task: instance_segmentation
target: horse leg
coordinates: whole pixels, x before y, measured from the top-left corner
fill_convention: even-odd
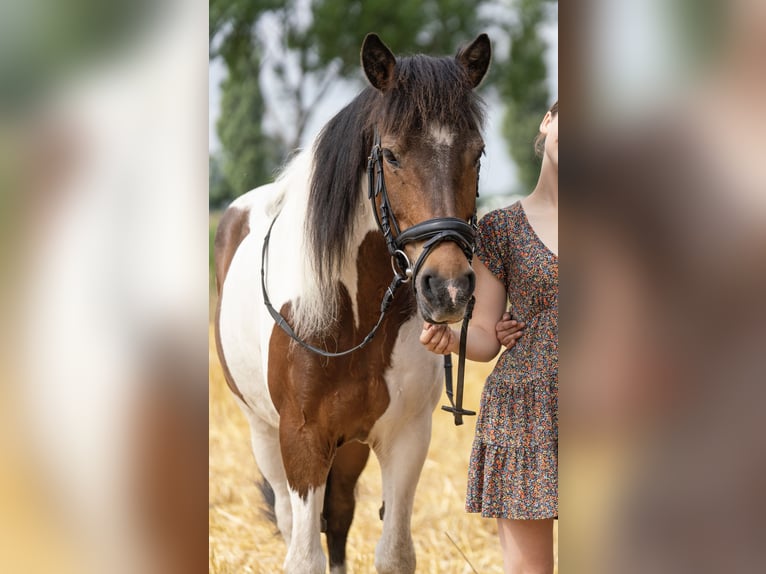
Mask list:
[[[284,565],[286,574],[324,574],[326,570],[326,559],[321,542],[321,515],[325,492],[325,486],[335,449],[333,442],[326,439],[315,425],[306,425],[302,412],[295,413],[291,410],[280,412],[280,444],[288,486],[288,490],[292,508],[292,535]]]
[[[337,452],[328,477],[325,493],[323,514],[326,520],[327,527],[326,534],[330,560],[330,574],[342,574],[346,573],[345,560],[347,536],[352,522],[355,506],[354,490],[356,483],[368,460],[370,450],[368,445],[357,442],[349,442],[340,447]]]
[[[378,573],[385,574],[391,573],[404,574],[414,573],[416,563],[414,547],[411,535],[411,517],[416,487],[427,454],[431,433],[431,412],[425,412],[404,424],[388,424],[375,439],[375,452],[381,466],[385,511],[383,515],[383,532],[375,553],[375,566]]]
[[[263,476],[270,485],[274,493],[274,511],[278,528],[289,548],[292,526],[292,517],[291,504],[287,486],[287,480],[280,450],[278,430],[251,412],[246,409],[247,417],[250,425],[252,449],[257,465]]]

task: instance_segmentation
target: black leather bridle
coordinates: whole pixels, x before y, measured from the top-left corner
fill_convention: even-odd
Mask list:
[[[382,151],[379,134],[376,129],[367,167],[368,183],[368,195],[377,224],[385,239],[395,272],[403,273],[408,279],[415,279],[427,257],[436,246],[445,241],[451,241],[460,246],[470,263],[473,256],[476,227],[476,211],[474,210],[470,223],[456,217],[443,217],[430,219],[416,224],[401,232],[394,214],[388,195],[383,174]],[[422,251],[413,267],[403,249],[407,243],[425,241]],[[376,203],[376,197],[380,197],[380,209]]]
[[[381,302],[379,318],[372,329],[359,344],[349,349],[337,352],[330,352],[312,345],[298,336],[284,318],[272,305],[266,287],[266,270],[270,235],[279,213],[273,219],[264,240],[262,252],[261,281],[264,304],[277,325],[293,340],[305,349],[325,357],[338,357],[347,355],[361,349],[371,342],[381,325],[398,287],[411,281],[415,292],[417,275],[428,256],[434,248],[445,241],[452,241],[460,247],[470,263],[473,257],[477,224],[476,209],[469,222],[453,217],[443,217],[426,220],[401,231],[390,203],[383,174],[383,156],[379,133],[376,128],[367,167],[368,185],[368,195],[377,225],[385,240],[394,276]],[[462,425],[462,415],[473,415],[477,413],[462,408],[462,402],[467,331],[475,301],[472,295],[467,305],[462,324],[459,353],[457,393],[453,400],[451,355],[444,355],[445,387],[450,404],[441,408],[453,413],[456,425]],[[410,261],[404,250],[407,243],[426,241],[414,265]],[[478,172],[476,196],[478,197]],[[380,196],[380,208],[376,203]]]

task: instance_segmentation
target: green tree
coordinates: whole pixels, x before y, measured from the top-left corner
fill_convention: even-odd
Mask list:
[[[529,193],[537,183],[540,163],[534,152],[533,143],[539,129],[540,121],[551,103],[547,81],[548,73],[545,61],[546,44],[540,35],[540,28],[548,16],[549,10],[557,7],[557,2],[549,0],[517,0],[514,4],[517,18],[509,27],[510,42],[509,53],[497,82],[499,92],[506,106],[506,111],[503,122],[503,133],[509,145],[511,155],[518,168],[519,185],[522,191]]]
[[[264,13],[282,4],[274,0],[209,0],[209,59],[221,58],[226,68],[227,76],[221,85],[221,109],[216,128],[222,148],[220,152],[210,159],[210,206],[221,206],[241,194],[269,181],[283,159],[284,152],[278,139],[264,132],[263,124],[266,108],[260,84],[261,63],[263,48],[255,34],[255,26]]]
[[[359,66],[359,52],[364,35],[368,32],[375,32],[397,53],[454,54],[459,44],[469,41],[482,30],[484,22],[479,17],[478,3],[466,2],[462,0],[425,0],[418,2],[402,2],[331,0],[321,0],[313,3],[313,22],[307,32],[308,37],[316,47],[318,64],[323,66],[336,62],[338,73],[345,77],[361,77]]]
[[[255,26],[264,13],[278,8],[284,4],[282,0],[209,0],[209,59],[222,58],[227,68],[230,72],[237,69],[237,62],[243,59],[248,59],[259,50],[259,39],[254,36]]]
[[[229,70],[229,74],[222,84],[221,112],[216,126],[220,141],[223,148],[221,171],[225,179],[231,195],[236,196],[271,180],[274,172],[283,159],[284,153],[280,142],[275,138],[263,132],[262,121],[266,111],[259,84],[259,61],[254,54],[249,58],[243,57],[237,60],[235,68]]]
[[[233,199],[236,195],[227,180],[223,172],[223,162],[220,151],[219,153],[209,155],[209,207],[212,209],[222,207]]]

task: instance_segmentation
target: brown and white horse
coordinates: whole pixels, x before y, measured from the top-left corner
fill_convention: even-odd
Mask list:
[[[440,395],[440,360],[417,342],[423,319],[437,324],[461,320],[474,287],[473,274],[463,246],[450,239],[432,245],[410,284],[398,289],[374,339],[366,347],[345,356],[327,359],[293,342],[268,314],[260,284],[264,239],[271,225],[265,285],[272,303],[303,340],[329,351],[348,349],[359,343],[379,320],[380,303],[392,279],[392,258],[379,226],[382,197],[368,203],[367,159],[379,136],[380,172],[398,234],[430,220],[469,223],[474,215],[482,139],[483,107],[475,91],[488,69],[492,49],[484,33],[452,58],[418,56],[398,58],[372,33],[364,41],[361,55],[364,72],[371,84],[325,126],[312,148],[295,157],[275,182],[238,197],[223,215],[216,235],[215,251],[219,304],[216,320],[217,347],[227,381],[249,421],[256,463],[274,491],[276,522],[288,546],[284,569],[291,573],[325,573],[326,564],[319,533],[325,527],[332,573],[345,572],[345,545],[354,510],[354,487],[372,448],[381,463],[383,490],[383,531],[374,556],[377,572],[415,572],[415,555],[410,526],[415,490],[430,441],[432,412]],[[425,243],[418,237],[403,246],[399,261],[417,261]]]

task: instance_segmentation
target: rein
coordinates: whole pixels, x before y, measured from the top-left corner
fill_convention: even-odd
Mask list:
[[[401,232],[389,200],[383,174],[382,151],[379,133],[376,128],[367,167],[368,185],[368,195],[377,225],[383,235],[391,260],[391,265],[394,276],[381,302],[379,318],[374,326],[361,342],[353,347],[339,352],[330,352],[312,345],[298,336],[280,313],[273,307],[268,294],[266,272],[271,232],[279,214],[274,217],[265,236],[262,249],[261,286],[265,306],[277,325],[294,341],[302,347],[324,357],[341,357],[361,349],[371,342],[379,329],[399,287],[411,281],[416,292],[416,277],[427,257],[434,248],[444,241],[452,241],[460,247],[470,263],[473,257],[475,236],[477,227],[477,217],[475,209],[470,223],[454,217],[433,218],[416,224]],[[453,413],[456,427],[463,424],[462,415],[470,416],[477,413],[462,408],[467,331],[475,301],[473,295],[467,305],[462,324],[460,341],[456,395],[453,399],[452,363],[450,354],[444,356],[445,380],[445,389],[451,406],[442,406],[443,410]],[[413,266],[403,249],[407,243],[425,241],[422,251]],[[380,209],[375,201],[380,195]],[[478,176],[476,196],[478,197]]]
[[[281,314],[273,306],[267,291],[266,269],[268,256],[268,249],[271,232],[278,216],[278,213],[272,221],[263,243],[261,273],[261,284],[264,304],[277,325],[294,341],[304,348],[312,352],[328,358],[345,356],[363,348],[372,341],[380,326],[399,286],[409,281],[395,271],[393,280],[388,287],[381,303],[379,318],[372,329],[359,344],[347,350],[336,352],[327,351],[312,345],[297,335]]]

